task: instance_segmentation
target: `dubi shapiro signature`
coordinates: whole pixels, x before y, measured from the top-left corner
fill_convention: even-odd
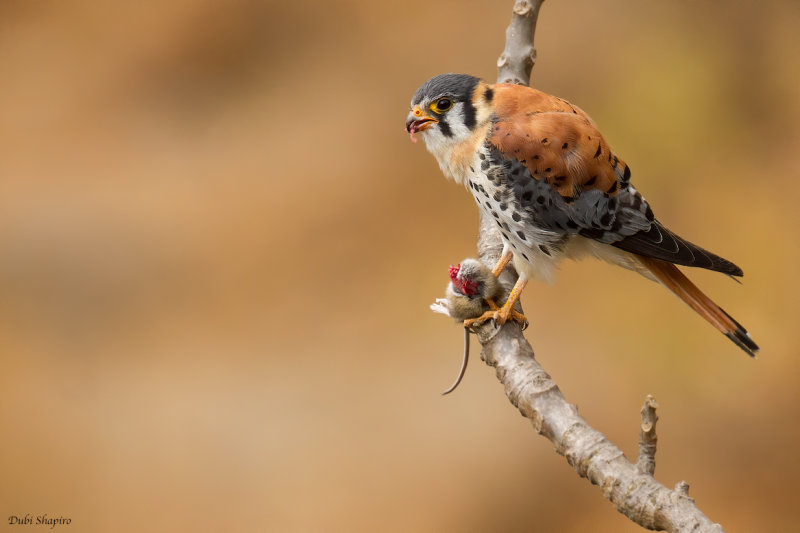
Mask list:
[[[53,529],[58,525],[71,525],[71,518],[60,516],[56,517],[52,517],[45,513],[46,514],[36,515],[27,514],[23,516],[13,515],[9,516],[8,521],[9,525],[34,525],[49,526],[49,529]]]

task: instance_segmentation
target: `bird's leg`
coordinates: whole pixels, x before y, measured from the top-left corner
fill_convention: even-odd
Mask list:
[[[502,254],[498,261],[493,268],[492,273],[495,277],[499,277],[499,276],[503,271],[513,257],[513,253],[511,251],[507,251]],[[492,311],[496,311],[500,309],[497,305],[493,299],[486,299],[485,301],[489,306]],[[513,313],[518,315],[524,319],[524,317],[515,312]]]
[[[513,253],[510,251],[506,251],[500,258],[494,267],[492,271],[495,277],[499,277],[499,276],[513,257]]]
[[[523,324],[527,322],[527,319],[521,314],[513,310],[513,308],[520,297],[522,292],[528,281],[519,278],[515,284],[507,300],[500,309],[496,312],[498,316],[495,317],[500,325],[504,324],[509,318],[513,318],[514,320]]]
[[[519,299],[522,291],[528,282],[520,278],[515,284],[506,302],[498,310],[496,304],[493,309],[486,312],[479,317],[472,319],[468,319],[464,321],[464,327],[470,327],[480,325],[490,319],[495,319],[498,325],[504,324],[510,318],[524,325],[528,321],[523,315],[513,310],[514,306]]]

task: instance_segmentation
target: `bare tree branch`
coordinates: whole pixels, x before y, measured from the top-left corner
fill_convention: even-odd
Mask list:
[[[535,359],[532,349],[524,338],[518,325],[510,323],[498,329],[488,325],[478,330],[478,337],[483,347],[481,357],[489,365],[495,367],[497,377],[504,386],[508,398],[533,425],[534,429],[553,443],[557,453],[563,455],[580,476],[601,487],[605,497],[613,503],[617,510],[644,528],[674,532],[723,532],[722,527],[708,519],[695,505],[694,500],[688,497],[688,485],[683,482],[672,491],[656,481],[651,474],[641,472],[638,467],[627,460],[622,451],[598,431],[594,429],[579,415],[576,407],[567,402],[557,385]]]
[[[516,0],[513,10],[511,22],[506,31],[506,46],[497,63],[498,69],[498,83],[513,83],[528,86],[533,68],[536,60],[536,50],[534,46],[534,39],[536,24],[540,8],[544,0]]]
[[[510,322],[499,328],[491,320],[476,330],[482,346],[481,358],[489,365],[494,367],[510,401],[526,417],[530,419],[536,431],[552,442],[557,452],[565,457],[580,476],[601,487],[605,497],[613,503],[617,510],[644,528],[674,532],[723,532],[722,526],[714,523],[703,514],[688,495],[688,484],[680,482],[673,491],[654,480],[656,438],[656,401],[649,396],[643,408],[638,462],[634,465],[625,458],[622,451],[598,431],[594,429],[579,415],[575,406],[567,402],[557,385],[534,358],[533,350],[517,324]],[[543,0],[517,0],[514,5],[511,22],[506,33],[506,46],[498,62],[498,81],[528,85],[536,56],[533,40],[539,10]],[[502,251],[500,235],[491,220],[482,215],[478,248],[481,259],[488,264],[496,262]],[[502,276],[516,277],[514,270],[508,267]]]

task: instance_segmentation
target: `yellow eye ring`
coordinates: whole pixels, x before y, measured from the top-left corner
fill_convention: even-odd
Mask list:
[[[453,103],[451,99],[447,98],[440,98],[435,102],[430,105],[430,109],[436,113],[441,114],[447,111],[453,107]]]

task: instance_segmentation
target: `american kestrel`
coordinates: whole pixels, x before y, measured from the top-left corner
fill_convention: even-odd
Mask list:
[[[586,112],[562,99],[531,88],[512,84],[489,84],[471,75],[443,74],[426,81],[414,94],[406,123],[412,142],[419,133],[445,175],[468,188],[480,208],[497,222],[504,246],[502,255],[492,272],[498,276],[511,259],[520,277],[503,307],[489,311],[479,318],[465,321],[465,327],[492,319],[503,325],[512,315],[512,309],[529,279],[551,281],[557,264],[565,257],[576,259],[588,254],[637,272],[665,286],[752,357],[759,349],[745,329],[697,288],[675,265],[706,268],[732,276],[742,276],[742,270],[736,265],[677,236],[656,219],[646,199],[632,186],[630,167],[613,152]]]

